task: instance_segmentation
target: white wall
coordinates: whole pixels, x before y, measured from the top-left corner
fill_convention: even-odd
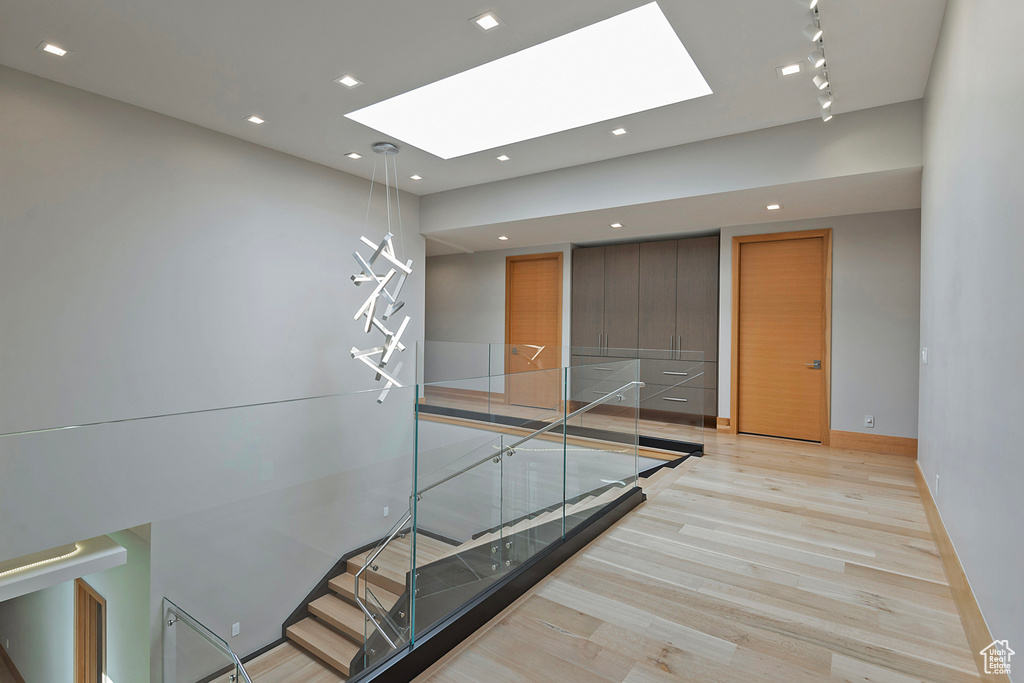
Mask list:
[[[922,225],[922,315],[921,346],[929,348],[928,364],[921,367],[919,462],[993,636],[1010,642],[1019,654],[1024,638],[1024,591],[1020,590],[1024,553],[1019,530],[1024,520],[1021,485],[1024,480],[1024,461],[1019,453],[1024,439],[1024,318],[1021,314],[1024,297],[1024,142],[1019,116],[1024,107],[1024,61],[1020,57],[1020,41],[1024,31],[1024,4],[1016,0],[949,0],[926,98]]]
[[[149,544],[131,531],[111,533],[111,538],[127,550],[127,564],[82,577],[106,602],[106,636],[107,676],[112,683],[149,681],[149,593],[150,559]],[[71,681],[74,677],[74,581],[68,581],[0,604],[0,638],[20,672],[29,683],[40,681]]]
[[[433,341],[505,344],[505,306],[506,256],[561,252],[563,256],[562,311],[562,346],[568,346],[570,338],[571,300],[571,244],[558,244],[541,247],[508,249],[431,257],[427,259],[426,280],[426,339]],[[427,366],[430,375],[427,381],[470,376],[462,373],[464,359],[455,353],[445,353],[443,345],[438,345],[431,364]],[[494,358],[504,359],[499,352]],[[491,387],[495,391],[501,391],[501,387]]]
[[[920,211],[905,211],[845,216],[822,219],[723,228],[721,238],[719,356],[719,416],[730,417],[731,390],[732,278],[732,240],[733,236],[828,228],[833,229],[832,389],[831,429],[913,438],[917,435],[917,342],[919,331],[920,263]],[[863,419],[866,414],[875,416],[875,429],[864,428]]]
[[[0,293],[0,433],[103,420],[267,402],[372,387],[372,374],[349,358],[348,349],[378,341],[361,333],[351,316],[367,293],[350,282],[366,209],[368,181],[127,105],[0,66]],[[392,473],[410,470],[412,393],[395,391],[383,407],[371,395],[247,408],[5,438],[0,441],[0,557],[8,558],[153,521],[151,605],[166,595],[220,623],[235,614],[247,620],[241,654],[262,645],[296,605],[269,600],[265,611],[245,611],[272,577],[287,598],[304,594],[341,554],[387,530],[382,505],[403,505],[409,489]],[[424,244],[418,233],[418,199],[403,195],[404,246],[416,272],[403,293],[411,323],[405,340],[422,339]],[[313,488],[327,515],[292,515]],[[287,520],[287,534],[254,536],[272,517]],[[240,564],[230,548],[241,538],[249,541]],[[252,509],[255,499],[267,504],[250,520],[237,511]],[[159,618],[152,614],[150,641],[159,646]],[[406,353],[405,379],[413,378],[414,353]],[[207,525],[197,546],[189,527]],[[372,238],[384,232],[380,221],[367,230]],[[266,567],[267,574],[250,578],[251,567]],[[295,538],[311,548],[303,556]],[[159,671],[159,647],[151,666]],[[222,553],[211,562],[209,548]]]

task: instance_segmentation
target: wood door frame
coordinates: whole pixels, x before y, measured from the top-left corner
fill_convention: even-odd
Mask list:
[[[503,356],[505,360],[505,370],[507,375],[508,365],[508,350],[512,343],[510,335],[511,327],[511,317],[512,263],[521,261],[540,260],[552,258],[557,258],[558,268],[561,278],[557,291],[557,307],[556,346],[559,351],[559,360],[561,364],[561,347],[563,322],[563,295],[565,274],[564,269],[564,252],[550,252],[549,253],[514,255],[506,256],[505,301],[505,352]],[[510,392],[505,388],[504,399],[506,404],[510,404]]]
[[[825,229],[738,236],[732,237],[732,298],[730,423],[729,430],[732,434],[739,434],[739,350],[740,328],[739,312],[740,296],[740,253],[742,244],[819,238],[823,239],[824,259],[824,331],[824,349],[822,361],[823,398],[821,420],[821,445],[828,446],[830,441],[832,297],[832,228]]]
[[[75,589],[74,594],[75,598],[74,617],[75,630],[74,643],[74,655],[75,683],[83,683],[85,674],[83,659],[87,654],[82,650],[84,642],[85,615],[81,613],[80,594],[84,593],[100,604],[102,611],[102,649],[100,667],[102,678],[106,678],[107,620],[107,604],[105,599],[94,589],[81,578],[77,578],[74,583]]]

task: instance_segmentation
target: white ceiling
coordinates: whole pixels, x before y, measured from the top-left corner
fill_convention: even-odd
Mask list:
[[[369,178],[374,160],[368,146],[384,136],[343,117],[346,113],[642,5],[648,0],[485,0],[447,0],[438,3],[413,0],[0,0],[0,63]],[[811,16],[792,0],[659,0],[660,5],[713,89],[711,96],[504,147],[513,160],[502,164],[491,150],[446,161],[405,145],[398,161],[404,188],[422,194],[493,181],[817,117],[816,92],[804,74],[779,81],[774,67],[804,59],[810,46],[800,32]],[[946,0],[820,0],[837,113],[915,99],[923,96]],[[467,20],[492,9],[506,24],[485,34]],[[35,48],[44,39],[73,51],[67,58],[56,58]],[[346,72],[365,82],[352,90],[331,82]],[[260,127],[243,120],[254,112],[268,121]],[[621,124],[631,134],[614,138],[607,131]],[[356,162],[342,156],[353,149],[367,155]],[[416,183],[407,179],[414,172],[425,177]]]

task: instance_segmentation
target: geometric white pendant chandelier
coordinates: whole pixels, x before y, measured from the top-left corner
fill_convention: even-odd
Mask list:
[[[407,279],[412,273],[413,260],[402,261],[396,252],[392,230],[392,196],[389,178],[388,160],[390,159],[395,181],[394,196],[398,230],[401,237],[401,215],[398,195],[397,170],[394,157],[398,152],[398,147],[392,143],[382,142],[373,145],[373,151],[384,157],[387,216],[387,232],[378,243],[363,235],[359,241],[372,252],[366,258],[357,250],[353,255],[360,269],[350,277],[357,287],[366,287],[370,290],[367,297],[354,316],[354,320],[362,320],[363,333],[383,336],[383,344],[360,350],[354,346],[351,350],[352,357],[374,370],[376,380],[385,383],[377,402],[382,404],[392,387],[402,387],[397,378],[403,366],[401,360],[389,368],[396,355],[407,348],[400,340],[410,321],[410,316],[405,316],[400,325],[394,330],[392,318],[405,305],[400,296]],[[371,204],[376,171],[375,167],[370,189]],[[368,203],[367,220],[371,209]]]

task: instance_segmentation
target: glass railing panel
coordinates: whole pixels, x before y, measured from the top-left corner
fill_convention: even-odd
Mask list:
[[[561,539],[563,534],[564,486],[564,436],[561,422],[557,427],[534,437],[520,437],[510,442],[502,458],[502,505],[501,560],[507,572],[513,570]]]
[[[163,663],[163,682],[168,683],[249,683],[249,677],[225,640],[214,633],[172,602],[164,599],[164,612],[162,653]]]
[[[568,381],[567,398],[570,417],[567,422],[565,456],[565,532],[570,532],[635,485],[639,466],[637,426],[641,394],[640,379],[640,363],[636,360],[620,360],[606,359],[600,363],[570,368],[566,370]]]
[[[418,636],[503,576],[506,568],[502,556],[502,450],[509,436],[490,432],[488,440],[444,465],[418,476],[418,493],[416,502],[414,634]]]
[[[363,668],[371,668],[411,642],[410,612],[412,545],[413,539],[410,515],[403,515],[381,543],[354,563],[360,565],[356,572],[357,602],[364,611],[363,648]]]

